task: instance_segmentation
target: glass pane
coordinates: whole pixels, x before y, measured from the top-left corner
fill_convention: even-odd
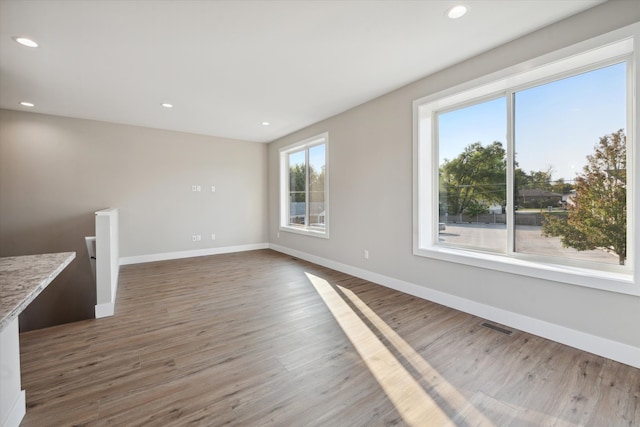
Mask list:
[[[515,193],[517,208],[515,215],[515,248],[516,252],[610,264],[623,263],[626,256],[626,155],[624,130],[626,121],[626,63],[621,63],[517,92],[515,96]]]
[[[326,148],[325,144],[309,147],[309,218],[310,226],[321,228],[325,228],[325,184],[326,162]]]
[[[293,153],[288,155],[289,171],[289,205],[290,209],[289,216],[289,225],[304,225],[306,214],[306,173],[305,150]]]
[[[506,252],[506,216],[504,210],[506,202],[506,97],[496,99],[438,115],[439,187],[439,244],[460,246],[496,252]]]

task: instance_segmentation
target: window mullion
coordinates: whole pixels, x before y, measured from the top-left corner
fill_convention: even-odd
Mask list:
[[[286,201],[286,206],[283,206],[283,209],[285,209],[286,215],[286,224],[289,225],[291,224],[291,205],[292,201],[291,192],[291,177],[289,156],[287,153],[284,157],[285,166],[284,171],[286,171],[286,179],[283,174],[283,180],[285,180],[285,192],[287,203]]]
[[[438,113],[434,112],[431,115],[431,130],[432,128],[431,139],[435,142],[430,146],[433,171],[432,184],[432,201],[431,199],[432,207],[432,214],[427,223],[429,227],[428,233],[430,244],[437,244],[439,236],[440,208],[440,196],[439,192],[440,188],[439,143],[439,138]],[[445,212],[445,227],[448,220],[448,212]],[[435,220],[430,219],[431,218],[435,218]]]
[[[627,97],[626,101],[627,115],[626,120],[628,141],[626,154],[627,176],[627,206],[627,259],[632,268],[637,269],[640,262],[636,255],[640,244],[640,239],[636,232],[638,226],[635,220],[639,202],[634,192],[637,194],[638,178],[638,160],[636,150],[638,138],[638,124],[633,116],[636,112],[635,99],[634,95],[637,91],[636,74],[635,68],[640,61],[640,51],[637,51],[627,57],[626,77]]]
[[[507,161],[506,174],[506,185],[507,207],[505,212],[506,216],[507,233],[506,254],[513,254],[515,251],[515,206],[516,200],[515,193],[516,189],[515,182],[515,113],[515,92],[511,91],[506,91],[506,117],[507,121],[506,150]]]
[[[309,174],[310,170],[309,165],[309,146],[305,150],[305,228],[309,228],[310,224],[310,220],[309,216],[310,210],[310,183]]]

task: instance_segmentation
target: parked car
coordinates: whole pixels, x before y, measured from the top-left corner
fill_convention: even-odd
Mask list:
[[[439,231],[445,231],[446,229],[446,224],[442,222],[440,222],[439,225]]]

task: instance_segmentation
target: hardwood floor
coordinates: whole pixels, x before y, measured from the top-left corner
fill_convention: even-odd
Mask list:
[[[21,426],[116,425],[121,426],[220,425],[251,426],[381,426],[386,425],[455,426],[640,426],[640,370],[516,330],[508,335],[481,325],[485,320],[271,251],[258,251],[143,264],[121,267],[115,317],[84,321],[21,334],[22,384],[27,393],[27,414]]]

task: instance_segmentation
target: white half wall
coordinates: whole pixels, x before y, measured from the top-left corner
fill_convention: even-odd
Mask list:
[[[18,319],[17,317],[0,332],[0,426],[5,427],[18,427],[26,412],[26,408],[25,391],[21,389],[20,358],[19,333]]]
[[[96,212],[96,295],[97,303],[95,309],[95,317],[99,318],[113,315],[118,284],[119,270],[119,243],[118,208],[111,208],[102,210]]]

